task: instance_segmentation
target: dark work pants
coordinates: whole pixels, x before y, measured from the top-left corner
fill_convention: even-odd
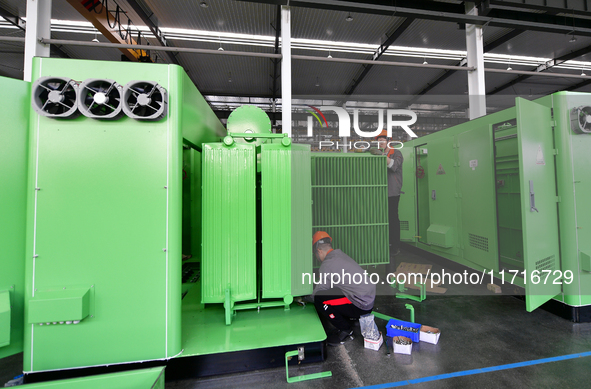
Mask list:
[[[400,196],[392,196],[388,198],[388,205],[389,227],[389,234],[390,254],[394,254],[399,249],[400,243],[400,222],[398,214]]]
[[[314,296],[314,304],[316,309],[319,314],[327,318],[330,323],[339,330],[348,332],[351,331],[350,318],[358,319],[361,316],[372,312],[369,310],[363,310],[352,304],[333,306],[324,304],[325,301],[341,298],[345,296],[339,288],[334,288],[320,292]]]

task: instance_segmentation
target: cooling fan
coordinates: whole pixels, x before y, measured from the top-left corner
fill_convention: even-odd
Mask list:
[[[90,118],[99,119],[115,119],[122,115],[121,99],[122,87],[114,81],[109,79],[87,79],[79,86],[78,101],[78,107],[82,114]]]
[[[123,110],[125,114],[134,119],[143,120],[158,120],[166,116],[167,110],[167,94],[166,90],[155,82],[149,81],[130,81],[123,89]]]
[[[580,106],[582,107],[573,108],[570,115],[571,121],[571,128],[574,132],[583,134],[587,133],[591,133],[591,106]]]
[[[73,117],[77,112],[77,95],[78,85],[73,79],[57,77],[41,77],[34,82],[32,86],[32,106],[37,113],[43,116],[57,118]]]

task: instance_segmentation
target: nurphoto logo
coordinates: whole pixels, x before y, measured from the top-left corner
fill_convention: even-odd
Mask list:
[[[336,106],[330,106],[316,107],[308,105],[312,110],[305,110],[312,115],[307,117],[307,137],[313,136],[313,116],[317,120],[321,127],[328,127],[328,123],[322,111],[332,111],[337,114],[339,126],[339,137],[346,138],[351,136],[351,119],[350,115],[344,108]],[[385,114],[386,118],[386,129],[388,138],[392,138],[392,130],[396,127],[400,127],[412,138],[418,137],[410,128],[417,120],[417,115],[413,111],[405,109],[387,109]],[[372,131],[361,131],[359,123],[359,108],[353,109],[353,129],[358,136],[365,138],[374,138],[381,133],[384,127],[384,109],[377,109],[378,113],[378,125],[376,130]],[[367,149],[371,147],[371,142],[361,141],[344,143],[351,149]],[[402,148],[403,144],[399,141],[390,141],[387,146],[389,148]],[[336,144],[332,141],[319,141],[319,147],[330,147]],[[337,141],[336,148],[342,147]],[[411,118],[401,120],[396,118]]]

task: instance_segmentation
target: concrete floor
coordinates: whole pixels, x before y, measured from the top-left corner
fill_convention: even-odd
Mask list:
[[[481,287],[476,292],[464,287],[451,287],[447,294],[439,295],[428,294],[427,299],[421,303],[395,298],[391,287],[379,285],[375,307],[379,312],[405,320],[410,316],[404,304],[413,303],[416,322],[441,328],[440,344],[414,343],[411,355],[387,354],[385,345],[378,351],[363,349],[363,339],[356,327],[356,339],[336,347],[328,347],[326,362],[290,367],[290,377],[324,371],[332,371],[332,377],[290,384],[286,382],[284,367],[197,379],[167,382],[165,388],[176,389],[203,388],[235,388],[256,387],[260,389],[273,388],[332,388],[369,387],[382,388],[405,386],[415,389],[450,388],[591,388],[586,372],[591,363],[591,356],[568,357],[551,361],[539,361],[545,358],[562,357],[580,353],[591,353],[591,324],[575,324],[540,309],[527,313],[524,301],[508,295],[495,295]],[[22,354],[0,360],[0,385],[19,374],[22,364]],[[431,263],[429,259],[404,251],[399,260],[418,263]],[[478,374],[473,374],[450,377],[441,375],[495,367],[502,366],[500,370],[488,371],[477,370]],[[385,321],[376,319],[380,331],[385,329]],[[522,362],[527,363],[519,366],[503,366]],[[377,271],[383,273],[384,269],[377,267]],[[434,271],[440,268],[435,264]],[[433,379],[420,380],[426,377]]]

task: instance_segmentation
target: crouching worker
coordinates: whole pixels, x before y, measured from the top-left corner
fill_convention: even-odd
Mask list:
[[[370,313],[373,308],[376,292],[376,286],[370,282],[369,276],[354,260],[339,249],[333,250],[331,237],[325,231],[318,231],[313,236],[313,248],[314,254],[322,262],[319,271],[320,280],[316,279],[312,295],[317,312],[326,318],[338,330],[328,336],[327,341],[328,345],[337,345],[342,344],[347,340],[353,339],[353,331],[351,325],[351,319],[357,319],[361,316]]]

